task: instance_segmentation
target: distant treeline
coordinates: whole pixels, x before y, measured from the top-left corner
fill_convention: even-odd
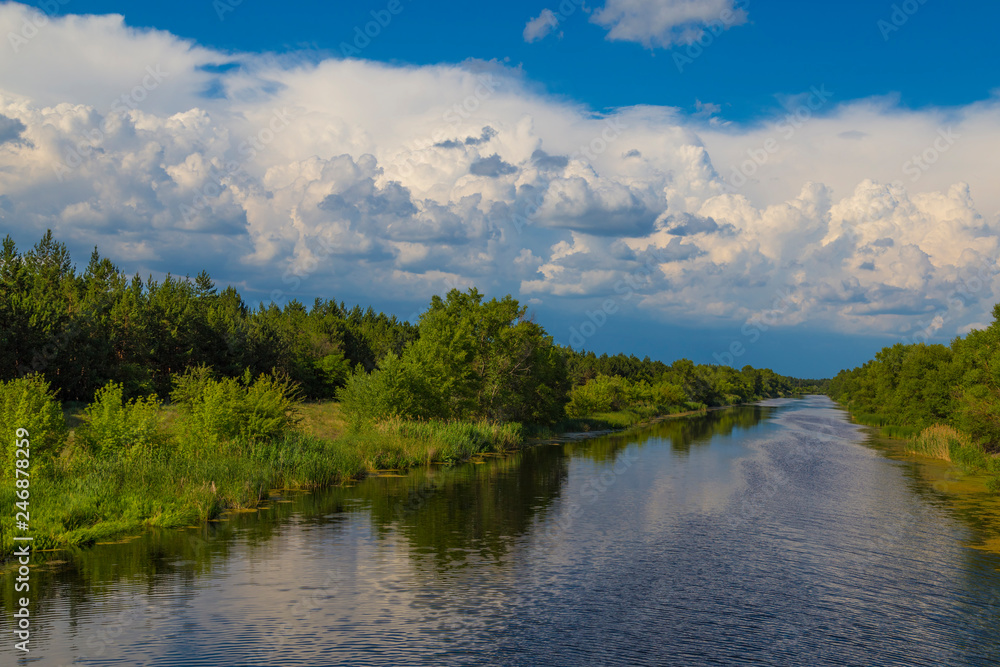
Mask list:
[[[592,352],[575,352],[567,348],[569,376],[574,385],[582,385],[600,375],[620,377],[633,382],[643,381],[652,384],[664,381],[681,386],[688,400],[710,406],[730,405],[798,393],[823,393],[828,380],[799,379],[780,375],[768,368],[758,369],[746,365],[740,371],[728,366],[696,364],[688,359],[680,359],[668,365],[661,361],[621,354],[610,356],[603,354],[599,356]]]
[[[232,286],[220,290],[205,271],[193,279],[168,275],[161,281],[128,276],[95,249],[83,273],[77,271],[65,246],[48,233],[30,250],[21,254],[8,236],[0,256],[0,381],[40,372],[63,400],[88,402],[109,382],[120,384],[126,398],[154,394],[167,399],[179,375],[204,365],[216,376],[236,378],[274,372],[296,383],[305,399],[344,397],[365,410],[384,410],[405,417],[553,422],[563,417],[573,389],[597,379],[615,396],[624,394],[685,404],[723,405],[817,389],[815,383],[781,376],[770,370],[694,364],[684,358],[671,364],[623,355],[599,356],[558,346],[512,297],[487,301],[475,289],[435,298],[416,324],[338,301],[317,299],[309,309],[298,301],[249,307]],[[606,383],[602,378],[620,378],[625,384]]]
[[[1000,452],[1000,303],[993,310],[994,321],[986,330],[974,330],[965,336],[954,339],[950,345],[898,344],[883,349],[870,361],[858,368],[842,371],[830,381],[829,392],[832,397],[848,406],[859,421],[895,430],[902,435],[909,435],[936,424],[947,425],[971,437],[973,444],[989,452]]]

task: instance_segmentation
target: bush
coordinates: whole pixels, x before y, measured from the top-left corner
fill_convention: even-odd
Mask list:
[[[577,418],[629,409],[643,408],[643,412],[653,415],[668,412],[672,406],[679,406],[685,403],[687,396],[683,389],[678,385],[663,381],[652,385],[643,380],[632,382],[619,376],[608,376],[599,374],[584,385],[574,387],[569,393],[570,401],[566,406],[566,415],[572,418]]]
[[[253,380],[249,370],[239,379],[230,378],[214,379],[206,367],[199,367],[175,377],[172,399],[181,406],[186,414],[184,444],[191,453],[198,454],[206,445],[212,450],[221,443],[239,440],[252,443],[278,438],[291,431],[298,422],[297,414],[298,398],[296,385],[288,379],[264,374]]]
[[[663,406],[683,405],[687,400],[687,395],[681,386],[667,382],[660,382],[653,385],[651,391],[653,402]]]
[[[351,372],[350,364],[339,351],[322,357],[314,362],[314,371],[323,389],[318,393],[324,396],[331,396],[335,394],[335,389],[344,385]]]
[[[620,410],[629,403],[630,386],[627,380],[618,376],[608,376],[600,374],[585,384],[574,387],[569,394],[570,400],[565,409],[568,417],[582,417],[593,414]]]
[[[47,381],[40,375],[32,375],[0,383],[0,450],[3,454],[3,462],[0,479],[6,479],[14,476],[14,461],[18,428],[27,430],[30,443],[30,466],[33,471],[43,470],[66,444],[67,430],[61,407]]]
[[[957,426],[970,434],[976,442],[982,443],[987,450],[994,451],[1000,450],[1000,396],[996,390],[984,383],[963,389],[958,395],[957,406],[953,421]]]
[[[78,432],[79,441],[94,455],[100,457],[119,457],[129,459],[142,455],[150,456],[165,443],[159,427],[159,413],[161,405],[155,395],[124,401],[122,384],[111,382],[97,391],[94,402],[86,408],[87,422]]]
[[[397,417],[408,418],[435,416],[438,412],[435,399],[436,394],[414,364],[407,363],[391,352],[380,363],[379,368],[369,374],[359,367],[338,394],[344,410],[354,426],[363,423],[376,422]]]

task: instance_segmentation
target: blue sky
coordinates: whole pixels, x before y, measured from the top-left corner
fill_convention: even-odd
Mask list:
[[[51,0],[60,9],[46,21],[24,5],[0,2],[0,34],[8,35],[0,65],[0,229],[26,247],[51,227],[82,263],[95,244],[131,274],[196,273],[204,267],[254,300],[328,297],[377,306],[407,318],[423,308],[432,294],[474,285],[493,297],[509,293],[528,305],[557,341],[609,352],[772,367],[782,373],[818,377],[864,361],[883,345],[918,340],[941,342],[990,322],[989,310],[1000,297],[1000,194],[994,185],[1000,145],[997,4],[984,2],[748,2],[741,0],[613,0],[484,4],[406,0],[350,3],[288,2],[264,7],[249,0],[130,3]],[[367,43],[356,38],[366,28],[376,35]],[[359,48],[345,61],[342,45]]]
[[[820,3],[791,0],[745,2],[749,21],[712,38],[692,64],[682,60],[699,51],[682,44],[669,49],[647,47],[635,42],[605,40],[606,30],[588,20],[592,13],[576,8],[548,38],[529,44],[521,36],[527,21],[549,6],[558,11],[559,4],[551,0],[481,4],[453,1],[399,0],[403,9],[359,56],[385,62],[424,65],[461,62],[469,58],[504,61],[523,68],[527,77],[551,92],[600,110],[639,104],[669,105],[694,111],[696,100],[720,104],[726,118],[747,123],[781,110],[775,95],[794,94],[822,82],[844,100],[897,93],[905,107],[958,106],[987,98],[996,87],[1000,48],[994,29],[1000,20],[1000,4],[980,1],[963,3],[961,7],[938,0],[928,0],[895,29],[891,29],[895,3],[860,0]],[[354,43],[355,28],[372,20],[371,11],[384,11],[388,2],[329,2],[292,0],[265,7],[251,1],[180,0],[171,4],[74,0],[64,8],[79,13],[120,13],[129,25],[157,28],[222,50],[262,52],[318,51],[339,54],[342,43]]]

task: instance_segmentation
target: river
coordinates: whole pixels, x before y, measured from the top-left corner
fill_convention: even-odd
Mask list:
[[[540,446],[509,456],[369,478],[350,487],[276,497],[261,511],[233,514],[204,526],[158,531],[76,552],[55,552],[31,574],[36,594],[30,657],[24,664],[57,665],[719,665],[1000,665],[1000,556],[974,546],[987,539],[983,528],[961,518],[933,486],[921,480],[912,463],[890,459],[826,397],[780,400],[669,420],[630,433]],[[9,611],[4,612],[3,664],[15,664]],[[3,575],[4,609],[11,610],[12,577]]]

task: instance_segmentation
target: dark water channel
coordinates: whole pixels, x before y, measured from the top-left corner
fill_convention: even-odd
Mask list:
[[[735,665],[1000,665],[1000,556],[967,546],[977,540],[976,526],[957,517],[938,493],[915,477],[906,463],[888,459],[825,397],[808,397],[666,421],[634,433],[534,448],[513,456],[368,479],[354,486],[278,499],[257,513],[234,514],[206,527],[148,533],[127,542],[50,555],[50,562],[33,573],[36,595],[30,665]],[[18,665],[5,610],[0,663]],[[11,610],[11,577],[3,575],[4,608]]]

